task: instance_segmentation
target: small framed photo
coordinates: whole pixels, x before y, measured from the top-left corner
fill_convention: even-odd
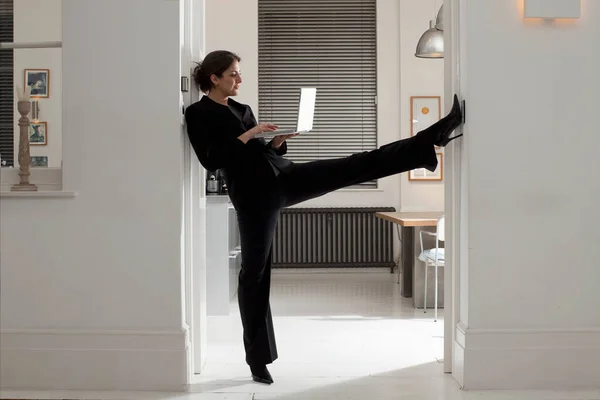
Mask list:
[[[438,161],[438,165],[435,171],[432,172],[424,168],[417,169],[409,171],[409,181],[443,181],[443,153],[436,153]]]
[[[30,165],[32,167],[48,167],[48,156],[31,156],[31,160]]]
[[[36,98],[48,98],[50,94],[50,69],[24,69],[24,83],[27,88],[27,86],[31,87],[31,97]]]
[[[411,122],[411,136],[413,136],[437,122],[441,117],[441,96],[411,96],[411,116],[410,114]]]
[[[47,126],[47,122],[35,122],[30,124],[29,131],[29,139],[30,145],[48,145]]]

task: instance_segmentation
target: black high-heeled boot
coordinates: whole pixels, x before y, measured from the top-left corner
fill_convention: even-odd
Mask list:
[[[450,135],[463,121],[463,115],[457,95],[455,93],[454,97],[453,106],[449,114],[431,127],[438,125],[437,137],[434,143],[437,146],[443,147],[453,140],[463,136],[463,134],[457,135],[451,138]]]
[[[250,367],[253,381],[260,383],[267,384],[271,384],[274,382],[266,366],[267,365],[251,365]]]

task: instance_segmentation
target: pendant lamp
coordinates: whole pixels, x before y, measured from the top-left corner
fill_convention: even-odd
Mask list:
[[[431,20],[429,29],[423,33],[417,45],[415,56],[419,58],[443,58],[444,54],[444,44],[443,31],[436,29],[436,21]]]
[[[443,15],[443,3],[439,10],[437,15],[436,20],[435,28],[441,31],[443,31],[443,24],[444,20]]]

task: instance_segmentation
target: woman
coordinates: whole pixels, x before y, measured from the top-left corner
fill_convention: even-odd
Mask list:
[[[254,381],[270,384],[273,380],[266,366],[278,358],[269,303],[272,240],[280,210],[341,188],[418,168],[434,171],[438,164],[434,145],[443,146],[451,142],[450,133],[462,123],[462,114],[456,95],[451,113],[435,124],[411,138],[390,143],[370,152],[363,152],[339,159],[323,160],[306,163],[294,163],[282,157],[287,151],[287,140],[295,135],[277,136],[267,143],[264,138],[254,138],[257,133],[276,130],[277,126],[270,123],[257,123],[251,108],[230,98],[237,95],[242,81],[239,68],[240,57],[228,51],[215,51],[207,55],[194,71],[194,80],[200,91],[206,94],[199,101],[186,109],[187,130],[192,145],[202,165],[208,170],[224,169],[229,195],[237,213],[241,241],[242,267],[239,278],[238,295],[246,357]]]

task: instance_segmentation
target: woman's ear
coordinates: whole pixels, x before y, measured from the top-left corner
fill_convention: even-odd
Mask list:
[[[213,86],[217,86],[218,82],[218,79],[216,75],[214,74],[213,73],[210,77],[211,83],[212,81]]]

